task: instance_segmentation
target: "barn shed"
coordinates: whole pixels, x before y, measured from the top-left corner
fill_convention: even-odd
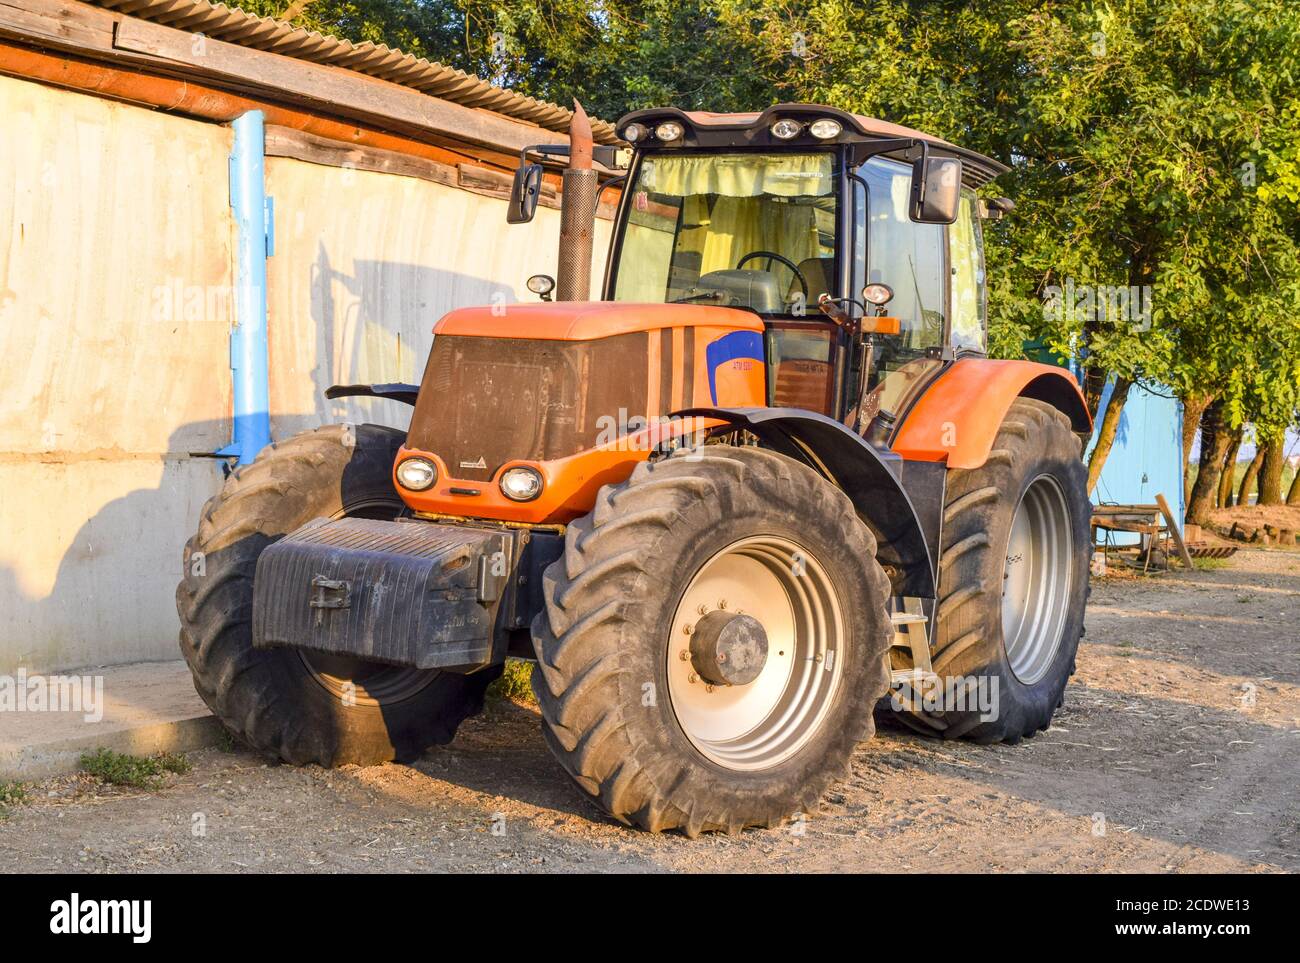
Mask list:
[[[1157,494],[1165,495],[1181,528],[1186,507],[1183,483],[1182,442],[1182,405],[1169,389],[1159,385],[1136,384],[1129,389],[1112,448],[1102,469],[1093,497],[1094,504],[1153,504]],[[1096,435],[1113,390],[1111,382],[1103,391],[1092,444],[1096,442]],[[1112,540],[1117,544],[1126,544],[1137,540],[1116,532]]]
[[[0,0],[0,121],[7,131],[0,157],[0,404],[0,673],[176,658],[174,598],[183,543],[231,459],[248,460],[265,441],[327,422],[358,419],[404,427],[409,408],[377,399],[325,400],[329,384],[419,380],[436,318],[453,307],[531,299],[523,284],[535,272],[553,273],[559,228],[558,179],[548,181],[536,221],[508,228],[505,197],[521,148],[565,140],[570,111],[502,89],[458,71],[373,44],[354,44],[201,0]],[[601,210],[596,249],[608,238],[608,210]],[[613,142],[612,128],[596,123],[597,140]]]

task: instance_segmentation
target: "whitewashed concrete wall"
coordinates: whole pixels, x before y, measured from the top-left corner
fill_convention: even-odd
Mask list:
[[[195,527],[201,505],[222,483],[219,463],[189,453],[213,451],[229,442],[231,401],[228,361],[233,255],[227,172],[230,129],[0,77],[0,122],[9,133],[0,152],[0,565],[0,673],[176,658],[174,595],[183,543]],[[368,420],[405,427],[410,409],[386,401],[325,402],[323,388],[339,382],[419,381],[437,318],[454,306],[533,299],[523,284],[530,274],[555,271],[559,212],[542,208],[531,226],[507,226],[504,201],[412,178],[267,158],[267,188],[275,200],[276,250],[268,264],[272,429],[275,438],[334,420]],[[599,222],[595,278],[601,277],[609,224]]]
[[[219,466],[186,454],[218,448],[229,436],[228,305],[232,260],[226,167],[230,130],[17,80],[0,77],[0,122],[6,132],[0,155],[0,541],[0,672],[23,665],[38,669],[176,657],[176,619],[172,598],[184,540],[202,503],[220,484]]]

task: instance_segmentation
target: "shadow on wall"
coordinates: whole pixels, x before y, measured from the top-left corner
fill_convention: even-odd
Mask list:
[[[221,488],[223,461],[194,456],[184,448],[187,438],[229,436],[226,417],[173,428],[165,454],[128,454],[119,460],[90,459],[64,452],[5,465],[17,530],[4,533],[18,562],[0,562],[0,673],[21,667],[39,671],[177,658],[177,622],[173,598],[185,541],[195,531],[204,502]],[[398,403],[365,398],[331,403],[322,394],[331,384],[420,379],[437,318],[455,306],[516,302],[513,286],[421,265],[358,260],[355,275],[336,270],[323,247],[311,268],[312,366],[301,374],[310,378],[310,388],[294,394],[293,414],[272,414],[273,437],[282,438],[325,423],[366,421],[405,428],[411,409]],[[115,490],[129,492],[99,505],[96,493]],[[293,372],[294,365],[278,365],[271,354],[273,386],[279,370]]]
[[[222,460],[194,457],[182,449],[161,454],[108,461],[64,455],[7,466],[27,473],[24,500],[43,485],[49,492],[68,492],[73,497],[31,500],[29,509],[45,513],[28,534],[29,548],[16,551],[20,571],[11,564],[0,564],[0,672],[9,673],[22,666],[37,673],[86,666],[179,658],[173,593],[180,573],[182,544],[197,525],[203,503],[221,487]],[[200,432],[228,431],[228,420],[181,425],[170,435],[169,450]],[[92,510],[96,491],[140,485]],[[51,585],[47,592],[32,593],[31,583]],[[50,542],[66,543],[60,558]]]
[[[327,423],[362,420],[404,428],[409,422],[409,406],[373,399],[326,400],[323,392],[334,384],[420,381],[432,342],[432,326],[448,311],[461,307],[516,304],[519,300],[512,285],[458,272],[417,264],[378,260],[355,260],[353,274],[337,268],[324,244],[320,244],[311,270],[310,289],[313,344],[300,346],[313,352],[311,410],[299,405],[302,414],[273,416],[273,435],[277,437]],[[277,369],[273,354],[271,375],[274,398]]]

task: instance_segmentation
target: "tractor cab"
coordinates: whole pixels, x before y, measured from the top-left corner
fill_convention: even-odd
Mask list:
[[[977,187],[1006,169],[996,162],[917,131],[823,107],[781,104],[758,114],[724,114],[655,109],[629,113],[616,127],[632,149],[604,283],[604,301],[726,306],[752,312],[764,321],[768,406],[811,410],[864,431],[882,409],[892,422],[946,363],[963,354],[983,355],[986,345],[986,294]]]

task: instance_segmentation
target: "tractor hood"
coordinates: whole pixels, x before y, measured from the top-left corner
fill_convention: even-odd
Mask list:
[[[567,301],[456,309],[446,315],[434,326],[434,334],[492,338],[563,341],[588,341],[641,331],[693,327],[763,332],[763,322],[751,311],[707,305],[601,301],[583,302]]]

